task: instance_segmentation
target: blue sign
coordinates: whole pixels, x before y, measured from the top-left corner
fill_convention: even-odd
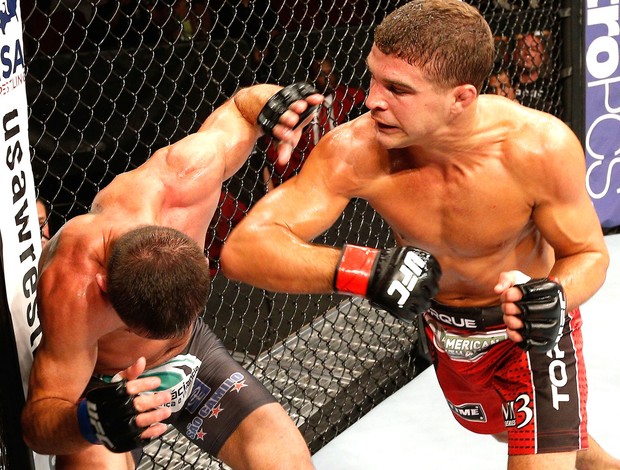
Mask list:
[[[601,224],[605,228],[620,226],[620,149],[620,23],[619,19],[620,7],[617,0],[585,0],[585,27],[586,111],[585,121],[586,129],[585,144],[587,171],[586,178],[587,189],[597,211]]]

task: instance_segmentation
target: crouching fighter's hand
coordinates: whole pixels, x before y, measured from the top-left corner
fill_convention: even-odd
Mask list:
[[[561,337],[566,315],[566,304],[565,295],[562,287],[555,278],[548,278],[532,279],[517,270],[500,274],[499,281],[495,288],[496,292],[501,294],[502,308],[509,338],[518,343],[522,349],[546,352],[554,348]]]
[[[278,163],[285,165],[290,158],[292,151],[300,140],[304,127],[311,121],[324,98],[314,87],[306,83],[300,82],[283,88],[269,99],[259,114],[257,121],[264,133],[279,140],[278,149]]]
[[[429,252],[413,247],[399,247],[382,250],[352,245],[345,245],[334,276],[334,287],[337,292],[364,296],[375,306],[387,311],[399,319],[410,322],[430,307],[430,300],[436,295],[441,274],[441,269],[438,262]]]
[[[89,391],[86,395],[78,404],[78,422],[80,431],[84,438],[94,444],[101,444],[113,452],[122,453],[145,445],[153,438],[163,434],[167,427],[161,422],[169,417],[171,413],[169,407],[162,406],[171,401],[171,396],[169,392],[139,395],[144,392],[152,391],[160,386],[161,380],[157,377],[151,377],[131,380],[134,375],[134,370],[138,372],[138,376],[144,369],[144,361],[142,357],[138,362],[121,374],[126,377],[119,381],[107,384]]]

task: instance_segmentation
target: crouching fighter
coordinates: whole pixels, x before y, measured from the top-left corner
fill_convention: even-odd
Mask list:
[[[304,83],[283,88],[262,84],[241,90],[209,116],[197,132],[155,152],[142,166],[118,176],[94,198],[90,212],[69,220],[44,248],[40,262],[38,304],[43,332],[42,341],[35,354],[22,421],[25,442],[37,453],[57,455],[57,468],[116,469],[135,466],[129,452],[163,433],[170,422],[193,443],[236,469],[308,469],[313,467],[307,446],[292,420],[261,383],[235,362],[200,317],[206,305],[210,280],[204,249],[205,234],[217,205],[223,181],[235,173],[247,159],[262,131],[256,120],[262,108],[279,116],[271,130],[281,141],[280,156],[285,162],[311,113],[323,98]]]

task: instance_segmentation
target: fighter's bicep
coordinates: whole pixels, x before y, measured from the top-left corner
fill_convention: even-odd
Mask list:
[[[304,241],[309,241],[326,231],[341,214],[349,200],[325,190],[318,181],[314,184],[306,178],[302,178],[298,175],[271,191],[258,202],[250,211],[246,221],[242,222],[256,226],[263,225],[268,225],[281,232],[285,232]]]
[[[289,205],[288,210],[290,214],[288,226],[295,235],[307,241],[311,240],[320,235],[332,226],[341,215],[349,201],[348,197],[330,189],[324,180],[319,179],[311,180],[304,175],[300,175],[286,182],[283,187],[285,201],[295,201],[295,204]],[[288,198],[285,192],[297,194],[295,198]]]
[[[580,145],[565,137],[564,143],[555,152],[548,155],[546,161],[539,166],[544,169],[541,173],[543,178],[539,183],[538,192],[539,196],[533,210],[533,218],[536,224],[559,256],[573,254],[575,250],[589,250],[600,241],[600,225],[591,200],[588,195],[585,185],[585,164]]]

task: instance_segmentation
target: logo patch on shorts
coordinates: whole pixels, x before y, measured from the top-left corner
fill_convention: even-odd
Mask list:
[[[506,427],[515,427],[520,429],[528,425],[532,421],[534,413],[531,407],[531,399],[529,395],[525,394],[521,394],[515,398],[515,400],[505,402],[502,406],[502,410]]]
[[[462,419],[473,422],[487,422],[486,415],[483,408],[481,404],[477,403],[467,403],[459,405],[454,404],[449,401],[447,401],[450,408],[453,413]]]
[[[440,324],[431,317],[427,315],[425,318],[429,325],[433,333],[434,343],[438,350],[447,354],[451,359],[465,362],[469,361],[472,362],[477,360],[483,356],[490,347],[502,341],[507,340],[508,336],[505,328],[503,329],[473,334],[462,334],[448,331]]]

